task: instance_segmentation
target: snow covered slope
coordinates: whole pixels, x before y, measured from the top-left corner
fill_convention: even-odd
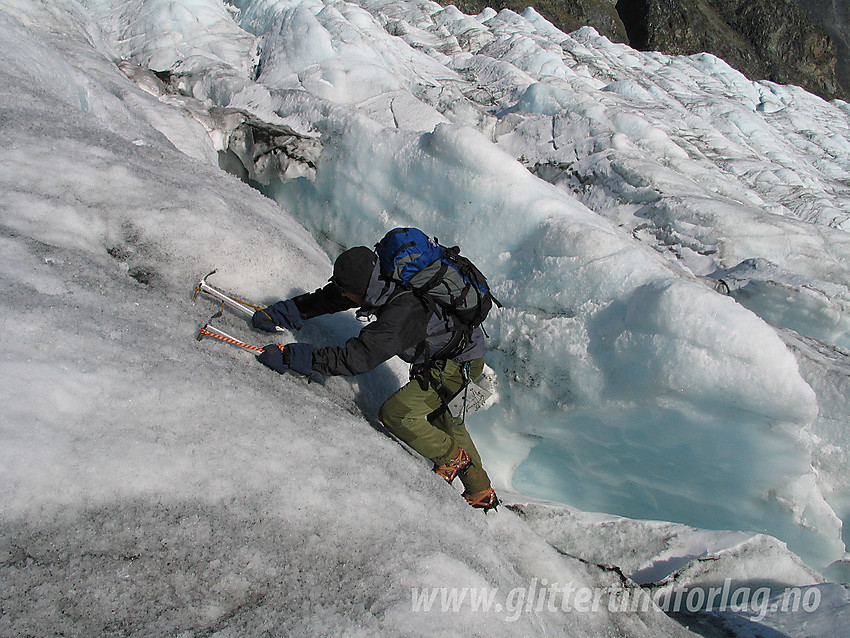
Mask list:
[[[397,362],[359,379],[310,384],[272,374],[238,349],[193,339],[216,306],[189,298],[195,280],[216,267],[218,285],[261,303],[320,286],[340,248],[373,241],[394,224],[414,223],[470,254],[491,277],[505,306],[488,326],[502,402],[471,423],[499,485],[598,511],[775,535],[817,568],[842,557],[847,501],[847,297],[846,104],[827,104],[791,87],[752,85],[712,57],[670,58],[635,53],[586,31],[562,35],[532,13],[469,16],[425,2],[274,2],[63,0],[48,4],[2,0],[0,81],[3,363],[0,367],[3,608],[0,633],[174,633],[432,635],[445,629],[464,635],[685,635],[658,610],[613,612],[604,598],[595,611],[517,605],[517,594],[545,581],[603,592],[630,586],[616,571],[596,566],[610,539],[571,555],[534,522],[507,509],[485,518],[432,476],[426,463],[386,437],[374,420],[380,402],[406,378]],[[428,587],[495,591],[498,613],[416,611],[413,591]],[[245,121],[289,140],[244,168],[277,203],[216,168],[220,151],[246,159]],[[348,315],[319,320],[291,339],[335,344],[359,329]],[[771,540],[756,565],[789,564],[782,585],[814,585],[819,579]],[[673,556],[654,547],[658,526],[631,535],[648,566]],[[266,340],[233,315],[223,325],[250,341]],[[710,553],[749,537],[719,535],[704,550]],[[691,556],[675,557],[683,576]]]

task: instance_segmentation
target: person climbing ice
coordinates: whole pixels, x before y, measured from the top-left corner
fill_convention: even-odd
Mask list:
[[[308,376],[312,374],[353,376],[365,373],[396,355],[411,364],[410,381],[388,398],[379,410],[379,419],[390,432],[420,454],[434,462],[434,472],[450,484],[457,476],[464,486],[463,496],[472,507],[491,510],[500,503],[461,415],[453,416],[447,403],[483,374],[486,347],[481,322],[495,301],[482,274],[454,248],[445,248],[417,229],[401,228],[389,232],[373,249],[360,245],[343,251],[333,264],[333,275],[325,287],[274,304],[253,314],[252,326],[272,333],[278,327],[300,330],[303,320],[359,307],[359,313],[376,317],[343,346],[315,347],[308,343],[270,344],[257,357],[261,363],[280,373],[290,371]]]

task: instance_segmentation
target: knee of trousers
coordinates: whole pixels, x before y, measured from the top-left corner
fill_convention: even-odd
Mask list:
[[[381,407],[379,411],[379,419],[387,429],[396,434],[400,434],[411,430],[405,424],[408,419],[394,406],[392,401],[386,401]]]
[[[388,405],[389,401],[387,401],[380,407],[378,416],[380,421],[388,428],[392,430],[396,423],[400,421],[398,417]]]
[[[440,432],[438,436],[444,438],[450,442],[448,435],[435,429],[425,419],[424,422],[414,419],[400,418],[399,417],[386,419],[382,418],[381,421],[388,431],[401,440],[412,447],[418,452],[424,456],[430,457],[434,452],[431,448],[433,445],[433,439],[436,432]]]

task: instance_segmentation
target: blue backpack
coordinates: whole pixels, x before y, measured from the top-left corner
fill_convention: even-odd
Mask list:
[[[440,245],[436,239],[432,240],[420,230],[415,228],[397,228],[387,233],[376,246],[382,277],[414,292],[427,308],[432,309],[437,305],[455,318],[454,337],[438,352],[431,355],[432,359],[450,358],[460,353],[468,344],[473,330],[481,325],[494,305],[501,307],[500,302],[492,295],[484,275],[470,260],[462,256],[457,246],[448,248]]]

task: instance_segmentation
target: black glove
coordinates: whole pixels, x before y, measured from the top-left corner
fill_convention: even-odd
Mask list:
[[[290,367],[284,362],[282,348],[277,344],[271,344],[264,347],[262,353],[257,356],[258,361],[275,371],[282,374]]]
[[[282,354],[283,361],[292,371],[307,376],[312,375],[313,355],[313,345],[306,343],[292,343],[284,346]]]
[[[294,343],[283,346],[276,344],[271,344],[264,347],[262,353],[257,356],[258,361],[281,374],[289,370],[307,376],[312,375],[312,361],[313,345],[304,343]]]
[[[300,312],[295,304],[292,300],[287,300],[278,302],[262,310],[256,311],[252,317],[252,325],[256,328],[270,332],[276,332],[277,325],[292,330],[299,330],[302,326],[302,318]]]

